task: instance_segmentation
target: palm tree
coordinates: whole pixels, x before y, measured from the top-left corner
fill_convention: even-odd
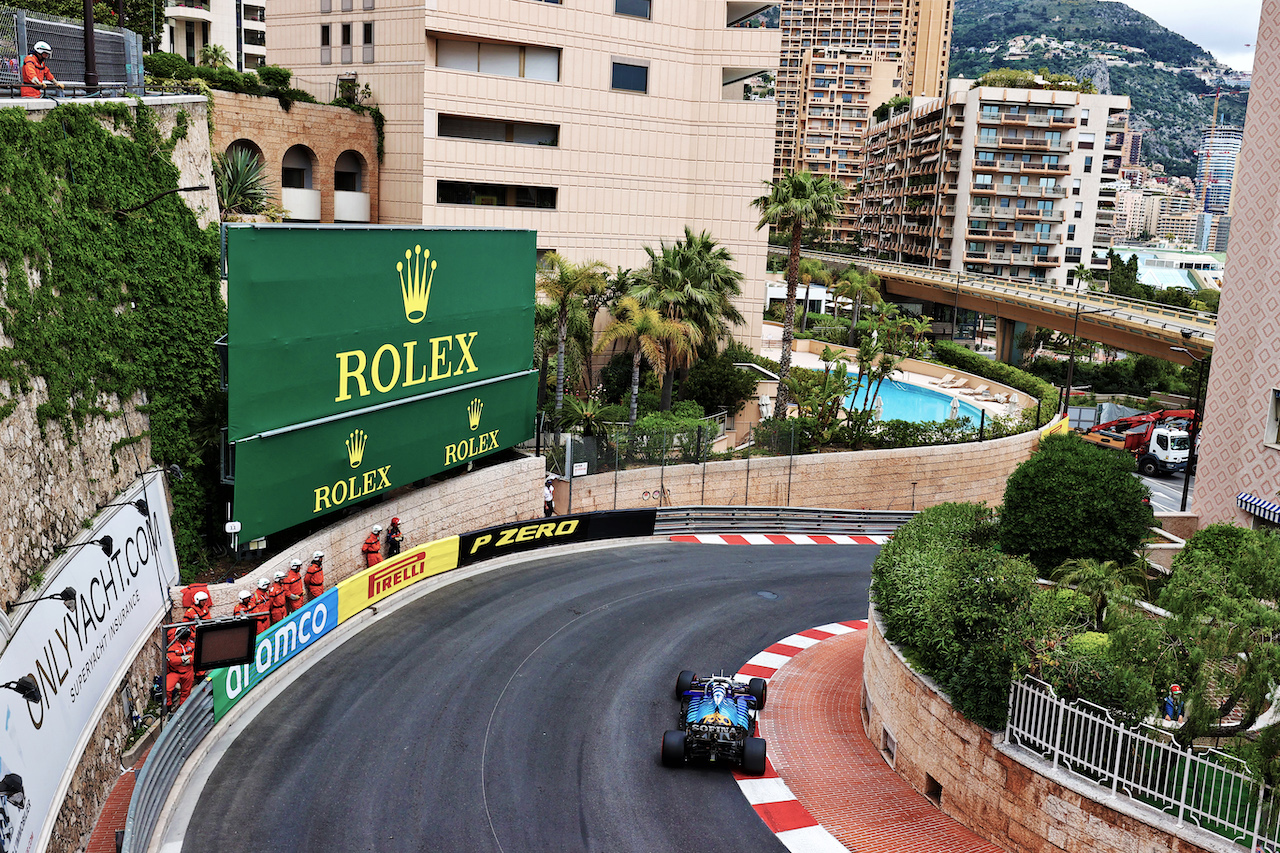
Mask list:
[[[576,264],[557,253],[552,252],[543,257],[537,273],[537,284],[540,291],[557,309],[557,360],[555,409],[557,421],[556,428],[558,441],[559,420],[563,407],[565,371],[565,348],[569,333],[569,317],[572,304],[579,303],[584,295],[604,289],[607,268],[602,262],[592,261]]]
[[[691,366],[698,356],[698,346],[716,344],[730,336],[730,325],[743,323],[743,317],[731,300],[741,293],[742,274],[730,266],[733,257],[705,231],[696,235],[686,226],[684,239],[670,246],[663,243],[658,251],[645,246],[650,262],[648,267],[635,274],[636,281],[629,293],[642,305],[656,310],[666,319],[680,324],[693,351],[686,353],[684,347],[665,347],[666,360],[663,365],[662,410],[669,411],[676,371]]]
[[[1052,579],[1060,586],[1074,587],[1077,592],[1089,598],[1095,611],[1095,631],[1102,631],[1109,600],[1118,597],[1130,599],[1145,598],[1147,591],[1147,580],[1144,564],[1140,559],[1123,566],[1116,561],[1102,561],[1095,559],[1072,559],[1061,564],[1052,574]]]
[[[199,50],[199,63],[203,66],[216,68],[229,67],[232,63],[227,48],[222,45],[216,44],[206,44]]]
[[[841,273],[834,286],[833,295],[839,298],[852,300],[854,304],[848,341],[848,345],[854,346],[856,338],[856,330],[863,304],[880,304],[883,300],[877,288],[879,283],[878,277],[873,273],[864,273],[851,266]]]
[[[666,364],[668,348],[678,351],[688,347],[693,337],[680,322],[667,320],[657,309],[645,306],[634,297],[625,295],[618,303],[614,310],[614,320],[602,333],[596,347],[597,352],[618,340],[634,342],[635,348],[633,356],[629,424],[633,426],[637,418],[637,409],[641,360],[646,358],[655,369]]]
[[[757,229],[772,226],[780,232],[789,232],[790,244],[787,271],[787,299],[783,325],[782,347],[779,376],[783,380],[790,372],[791,346],[794,335],[795,304],[802,237],[805,229],[825,226],[835,221],[842,208],[841,201],[848,192],[843,185],[824,176],[816,176],[807,171],[790,172],[771,182],[766,182],[769,192],[751,202],[761,213]],[[780,382],[776,413],[784,418],[789,400],[786,385]]]
[[[800,279],[805,285],[804,307],[802,313],[802,322],[801,327],[802,331],[807,329],[807,318],[809,311],[810,286],[815,281],[821,285],[830,287],[833,277],[825,263],[815,259],[804,258],[799,263],[798,272]]]

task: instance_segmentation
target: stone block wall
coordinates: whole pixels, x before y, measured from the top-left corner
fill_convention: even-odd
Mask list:
[[[407,490],[357,515],[343,519],[290,549],[251,567],[247,562],[240,578],[235,583],[210,586],[215,616],[230,616],[240,589],[251,589],[258,578],[271,576],[276,570],[287,570],[290,559],[297,558],[308,564],[314,550],[325,551],[325,584],[328,588],[366,568],[360,547],[375,522],[386,528],[391,517],[399,517],[405,550],[426,542],[498,524],[542,517],[542,483],[546,472],[544,457],[521,457],[512,461],[482,468],[417,489]],[[179,590],[172,594],[179,609],[174,618],[181,617]]]
[[[163,632],[156,630],[148,640],[113,695],[108,700],[98,724],[87,745],[58,814],[47,849],[48,853],[68,853],[85,849],[100,812],[112,788],[122,773],[120,758],[126,749],[126,741],[133,728],[132,722],[126,716],[122,695],[126,684],[130,687],[140,710],[146,707],[152,678],[161,672]]]
[[[996,746],[999,736],[973,723],[952,709],[948,697],[929,680],[913,672],[898,651],[883,638],[883,627],[873,609],[869,619],[869,632],[864,659],[863,712],[866,734],[885,753],[887,732],[892,739],[893,767],[901,777],[957,821],[1006,850],[1028,853],[1197,853],[1240,849],[1218,839],[1205,839],[1203,845],[1190,842],[1185,836],[1204,833],[1187,825],[1174,835],[1171,818],[1162,823],[1160,814],[1151,809],[1152,819],[1146,822],[1110,806],[1104,796],[1092,797],[1080,793],[1092,787],[1082,781],[1070,788],[1041,772],[1040,762],[1019,760]]]
[[[571,507],[566,483],[557,484],[557,510],[577,512],[676,505],[779,506],[890,510],[920,509],[950,501],[984,501],[994,507],[1002,502],[1006,479],[1018,465],[1029,458],[1040,437],[1035,431],[992,441],[942,446],[760,458],[629,470],[573,478]]]
[[[355,151],[363,159],[362,191],[370,195],[370,223],[378,223],[379,183],[379,164],[377,156],[377,135],[373,119],[344,107],[294,102],[288,111],[284,110],[277,99],[215,91],[213,97],[215,109],[212,147],[214,152],[224,153],[235,141],[249,141],[261,151],[269,181],[275,193],[275,204],[280,205],[281,167],[285,153],[294,145],[304,145],[313,155],[311,189],[319,190],[321,199],[321,222],[334,223],[334,165],[344,151]]]

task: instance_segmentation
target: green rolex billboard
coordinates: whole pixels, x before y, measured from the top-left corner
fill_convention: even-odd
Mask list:
[[[532,435],[537,380],[531,371],[534,303],[535,234],[528,231],[438,230],[393,227],[291,226],[232,226],[227,228],[229,437],[236,447],[234,513],[243,538],[253,538],[314,518],[370,496],[520,443]]]

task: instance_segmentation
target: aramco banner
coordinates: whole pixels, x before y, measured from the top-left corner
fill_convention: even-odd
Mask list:
[[[255,538],[520,443],[532,436],[536,383],[532,367],[536,253],[534,232],[378,227],[246,225],[227,228],[229,440],[235,443],[234,517],[244,539]]]
[[[269,674],[335,628],[339,622],[337,589],[330,589],[285,619],[260,634],[256,639],[255,658],[252,663],[211,671],[209,675],[213,691],[215,720],[219,720],[248,692]]]
[[[58,600],[26,604],[10,618],[23,618],[0,657],[0,683],[9,683],[27,675],[38,684],[41,700],[33,704],[12,690],[0,690],[3,722],[0,734],[0,776],[14,772],[22,778],[26,803],[20,809],[10,800],[0,808],[0,850],[44,851],[67,789],[87,743],[106,704],[115,700],[122,677],[167,610],[165,588],[178,582],[178,566],[173,547],[162,476],[153,473],[113,503],[145,500],[145,505],[113,507],[89,535],[97,542],[71,551],[67,562],[45,586],[46,595],[72,588],[76,592],[71,610]]]

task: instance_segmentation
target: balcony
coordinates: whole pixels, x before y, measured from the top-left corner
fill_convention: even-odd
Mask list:
[[[319,221],[321,217],[321,194],[319,190],[284,187],[281,191],[281,205],[287,213],[286,219],[290,221]]]
[[[214,19],[210,9],[210,0],[176,0],[176,2],[167,3],[164,12],[164,17],[179,21],[199,21],[212,23]]]
[[[1038,255],[1032,255],[1032,261],[1036,267],[1055,267],[1061,265],[1061,257],[1054,255]]]
[[[1073,117],[1067,117],[1051,117],[1050,121],[1050,125],[1056,129],[1065,128],[1073,128],[1077,126],[1077,119]]]
[[[370,215],[371,209],[369,193],[346,191],[334,191],[334,222],[370,222]]]
[[[1021,163],[1021,172],[1032,174],[1049,174],[1054,175],[1069,173],[1069,166],[1065,164],[1049,163]]]
[[[972,195],[996,195],[998,191],[997,189],[997,185],[991,184],[974,184],[970,191]]]

